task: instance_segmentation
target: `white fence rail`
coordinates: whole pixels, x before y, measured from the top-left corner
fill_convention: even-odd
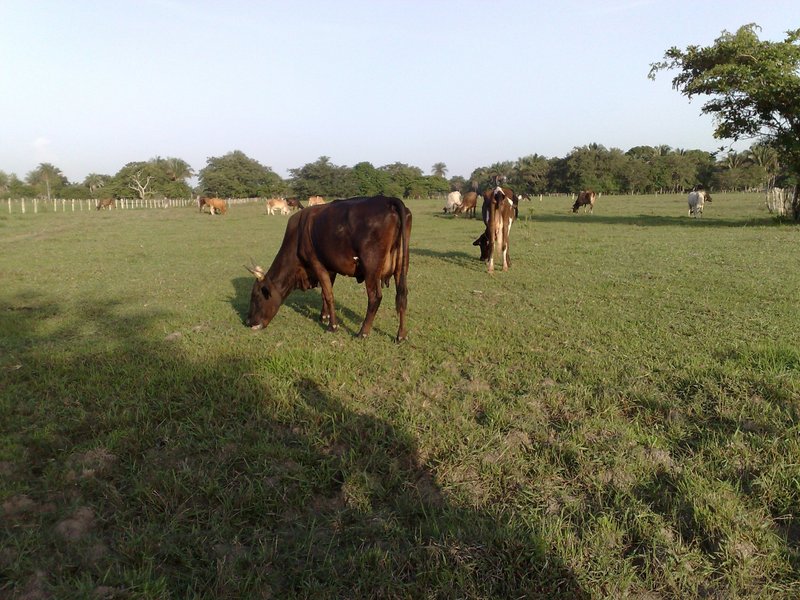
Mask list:
[[[35,214],[47,212],[59,212],[63,213],[98,210],[100,200],[94,199],[56,199],[20,198],[14,199],[8,197],[4,203],[9,214]],[[118,209],[127,210],[137,209],[191,207],[198,208],[197,199],[152,199],[125,198],[113,200],[112,207],[101,208],[103,210],[114,210]],[[226,201],[229,206],[234,205],[257,202],[264,199],[258,198],[227,198]]]

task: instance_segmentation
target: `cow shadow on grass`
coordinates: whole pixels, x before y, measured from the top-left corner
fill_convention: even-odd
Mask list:
[[[94,311],[64,315],[52,298],[30,298],[0,304],[0,328],[5,331],[13,320],[15,335],[7,345],[15,360],[0,362],[5,380],[0,404],[4,511],[0,526],[0,595],[35,597],[124,597],[146,593],[160,597],[264,598],[269,597],[587,597],[571,572],[530,524],[462,505],[442,492],[432,468],[421,459],[413,436],[389,420],[358,410],[352,401],[283,359],[281,350],[230,348],[217,340],[213,364],[199,355],[190,337],[161,339],[151,314],[107,309],[95,298],[83,299]],[[103,343],[76,336],[76,331],[87,331]]]
[[[287,298],[279,310],[293,310],[302,316],[319,323],[321,327],[328,327],[320,319],[322,300],[319,288],[306,291],[295,290]],[[246,323],[249,309],[250,298],[254,281],[253,277],[238,277],[231,281],[234,293],[228,300],[241,319],[242,323]],[[367,303],[366,292],[363,296],[363,314],[343,305],[337,298],[336,293],[337,286],[341,287],[349,279],[349,282],[355,284],[355,280],[343,277],[339,275],[334,286],[334,294],[336,313],[341,325],[351,322],[356,324],[354,332],[358,331],[366,313]],[[384,290],[384,301],[381,306],[386,304],[386,294]],[[363,285],[358,284],[363,289]]]
[[[441,251],[413,246],[410,250],[411,257],[417,256],[436,259],[436,260],[462,267],[480,267],[481,263],[480,258],[480,253],[476,246],[474,254],[469,254],[465,252],[457,250],[449,251]],[[480,234],[476,234],[476,238]]]

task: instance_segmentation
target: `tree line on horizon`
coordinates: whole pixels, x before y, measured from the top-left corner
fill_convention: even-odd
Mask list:
[[[737,141],[756,140],[745,152],[710,153],[705,151],[673,149],[668,146],[637,146],[626,151],[597,144],[576,147],[564,158],[549,158],[536,154],[475,169],[469,177],[455,176],[448,179],[446,163],[435,163],[427,176],[421,168],[399,162],[377,167],[365,161],[351,167],[335,165],[326,156],[290,171],[291,176],[284,180],[271,169],[237,150],[220,157],[208,157],[206,166],[196,173],[187,162],[179,158],[160,158],[128,163],[114,175],[89,174],[82,183],[72,183],[52,164],[42,163],[22,180],[0,170],[0,195],[20,197],[177,197],[199,194],[228,197],[305,196],[316,194],[331,197],[382,194],[407,198],[438,196],[452,190],[481,190],[499,176],[519,194],[571,193],[587,189],[606,194],[627,194],[684,191],[700,184],[712,190],[735,190],[793,186],[792,213],[800,221],[800,89],[800,29],[787,31],[785,40],[776,42],[759,40],[757,24],[751,23],[732,33],[725,31],[708,47],[692,45],[684,49],[673,47],[667,50],[662,61],[651,64],[650,79],[661,71],[677,70],[672,88],[690,99],[696,96],[709,97],[700,112],[715,117],[714,138]],[[187,181],[197,175],[200,183],[192,189]]]
[[[718,158],[714,153],[698,150],[674,149],[668,146],[637,146],[625,152],[595,143],[575,148],[563,158],[550,158],[535,154],[476,168],[468,178],[458,175],[447,178],[448,168],[444,162],[435,163],[427,176],[420,167],[398,162],[378,167],[364,161],[351,167],[334,164],[325,156],[290,171],[290,177],[283,179],[269,167],[237,150],[219,157],[208,158],[206,166],[196,173],[185,160],[173,157],[126,163],[115,175],[91,173],[81,182],[70,182],[57,166],[43,162],[23,179],[0,170],[0,195],[9,197],[70,198],[185,198],[200,195],[234,198],[288,196],[303,198],[316,194],[331,198],[381,194],[405,198],[439,197],[450,191],[483,191],[498,175],[519,194],[528,195],[575,192],[587,189],[606,194],[679,193],[700,184],[712,190],[762,189],[791,183],[789,174],[782,171],[777,152],[771,146],[759,143],[742,152],[730,151]],[[196,176],[199,184],[192,188],[188,181]]]

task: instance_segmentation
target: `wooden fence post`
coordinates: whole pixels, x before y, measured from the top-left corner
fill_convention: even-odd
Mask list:
[[[26,212],[25,200],[26,199],[22,198],[22,214],[25,214]]]
[[[9,215],[12,212],[11,201],[10,197],[9,199],[8,197],[8,205]]]

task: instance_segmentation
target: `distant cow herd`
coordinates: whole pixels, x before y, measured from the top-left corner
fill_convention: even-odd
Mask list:
[[[409,248],[412,214],[400,199],[386,196],[358,197],[326,202],[322,196],[309,196],[304,207],[298,198],[275,197],[265,200],[265,214],[291,215],[287,223],[282,244],[269,269],[254,265],[246,268],[255,276],[246,323],[255,331],[268,325],[293,289],[307,290],[320,286],[322,293],[321,320],[330,332],[337,330],[339,325],[334,304],[333,287],[337,275],[352,277],[365,285],[368,299],[367,312],[357,335],[364,338],[369,334],[382,299],[382,289],[395,279],[395,306],[399,322],[396,341],[407,339],[406,317],[408,289]],[[485,262],[489,274],[494,272],[496,262],[504,272],[510,268],[510,233],[514,222],[518,219],[520,197],[513,190],[498,183],[484,190],[481,212],[484,230],[472,244],[480,248],[480,260]],[[457,215],[475,216],[479,194],[473,190],[464,194],[454,190],[447,197],[443,212]],[[711,195],[699,185],[688,196],[689,217],[702,217],[705,202],[711,202]],[[226,215],[228,208],[226,199],[200,196],[197,200],[198,210],[213,215]],[[581,190],[575,197],[571,212],[593,212],[597,197],[593,190]],[[97,210],[115,207],[112,199],[97,200]]]

